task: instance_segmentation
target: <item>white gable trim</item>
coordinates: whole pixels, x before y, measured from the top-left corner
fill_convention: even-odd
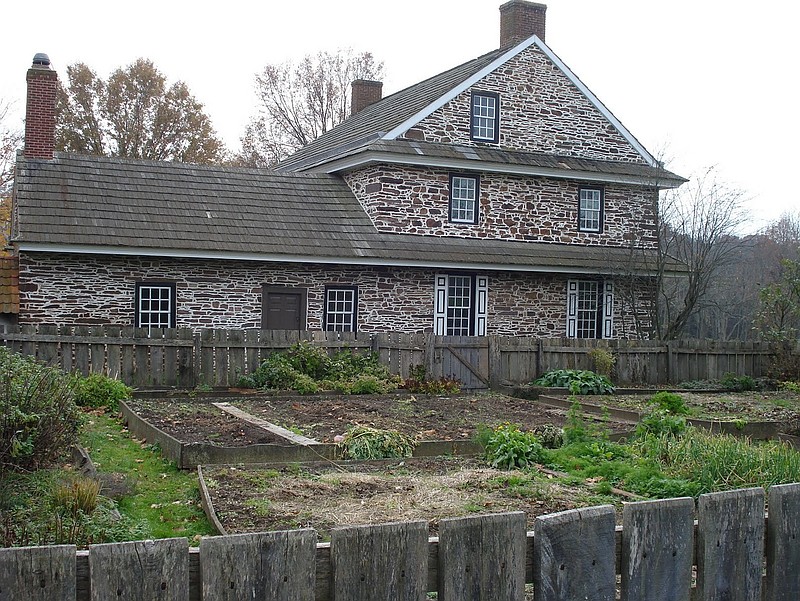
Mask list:
[[[392,141],[423,119],[456,97],[503,64],[523,51],[539,39],[535,36],[532,36],[506,52],[482,69],[428,105],[411,117],[385,134],[382,139]]]
[[[569,68],[544,42],[533,36],[533,42],[565,75],[587,98],[634,148],[652,167],[661,167],[660,163],[643,147],[633,135]]]
[[[540,49],[564,74],[602,115],[611,123],[626,140],[642,157],[648,164],[654,167],[661,167],[660,163],[653,157],[633,135],[549,47],[544,42],[534,35],[512,48],[485,67],[425,107],[417,113],[384,135],[381,139],[386,140],[394,140],[419,122],[469,88],[496,69],[532,45]]]

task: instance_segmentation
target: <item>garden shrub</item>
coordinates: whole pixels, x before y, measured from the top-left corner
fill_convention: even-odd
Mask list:
[[[48,367],[32,358],[13,353],[4,348],[0,348],[0,472],[9,468],[32,469],[48,464],[62,455],[76,441],[81,422],[79,410],[75,402],[72,377],[53,367]]]
[[[331,356],[323,349],[304,341],[297,344],[285,351],[272,354],[251,374],[239,377],[238,386],[251,388],[295,390],[304,394],[327,390],[332,390],[344,394],[372,394],[386,392],[397,387],[397,379],[390,374],[387,368],[379,363],[377,355],[373,353],[358,354],[349,350],[340,351]]]
[[[342,441],[337,444],[344,459],[365,460],[388,458],[402,458],[411,457],[415,444],[412,438],[395,430],[385,430],[362,426],[353,426],[345,433]]]
[[[506,424],[498,425],[488,433],[484,430],[479,439],[484,448],[485,456],[492,466],[501,469],[513,469],[526,467],[544,461],[544,448],[535,434],[528,432],[522,432],[516,424]]]
[[[616,361],[616,359],[609,349],[597,347],[590,350],[587,354],[594,366],[594,371],[599,374],[611,378],[613,367]]]
[[[78,406],[93,407],[107,407],[112,410],[116,410],[120,401],[130,397],[134,390],[122,382],[101,374],[91,374],[85,377],[77,376],[75,380],[75,401]]]
[[[677,415],[688,415],[690,411],[683,398],[678,394],[665,391],[660,391],[652,396],[649,403],[670,414]]]
[[[658,408],[653,410],[644,416],[637,426],[636,431],[639,436],[647,434],[677,436],[685,432],[687,425],[685,417],[680,414],[676,414],[662,408]]]
[[[544,374],[533,382],[534,385],[549,387],[568,388],[572,394],[589,395],[613,394],[614,387],[610,379],[606,376],[598,374],[588,370],[552,370]]]
[[[737,376],[732,373],[725,373],[721,380],[721,385],[726,389],[739,392],[751,391],[757,389],[757,384],[754,378],[748,375],[742,376]]]

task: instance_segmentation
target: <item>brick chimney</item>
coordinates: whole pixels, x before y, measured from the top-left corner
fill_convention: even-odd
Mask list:
[[[520,42],[535,34],[540,40],[545,41],[545,21],[546,5],[525,0],[510,0],[499,7],[501,15],[500,34],[500,48],[504,48]]]
[[[382,82],[378,81],[360,79],[352,81],[351,110],[351,116],[359,112],[368,106],[382,99]]]
[[[55,117],[56,95],[58,83],[57,73],[50,68],[50,59],[45,53],[37,53],[34,57],[32,66],[27,70],[27,95],[24,148],[23,153],[26,158],[53,159],[55,140]]]

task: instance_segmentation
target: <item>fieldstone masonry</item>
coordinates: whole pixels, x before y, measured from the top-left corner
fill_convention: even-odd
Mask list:
[[[530,47],[485,77],[413,127],[412,137],[423,135],[425,141],[452,144],[468,145],[487,144],[470,140],[470,104],[472,91],[497,92],[500,97],[500,118],[499,145],[488,144],[501,149],[540,152],[592,159],[619,161],[645,164],[644,159],[616,129],[543,52],[534,46]]]
[[[47,253],[25,253],[20,258],[20,288],[20,324],[98,325],[132,326],[134,322],[134,283],[144,281],[176,281],[178,327],[201,328],[260,328],[262,285],[308,287],[307,328],[322,328],[324,287],[328,284],[356,285],[358,289],[358,329],[367,332],[419,332],[432,330],[434,270],[231,261],[205,261],[185,259],[58,255]],[[565,337],[566,277],[561,275],[489,272],[488,334]],[[632,320],[620,309],[624,304],[615,302],[615,338],[637,337]],[[614,297],[622,298],[623,289],[617,283]]]
[[[346,181],[378,229],[385,232],[472,238],[490,238],[537,242],[626,247],[632,245],[654,249],[657,243],[653,191],[638,186],[604,185],[605,196],[602,233],[578,232],[578,182],[548,178],[489,173],[480,173],[480,210],[477,224],[449,223],[449,170],[393,165],[376,165],[346,174]]]

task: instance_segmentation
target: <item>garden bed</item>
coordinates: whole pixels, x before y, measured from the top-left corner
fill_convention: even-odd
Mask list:
[[[310,527],[317,531],[321,540],[328,540],[332,527],[420,519],[428,520],[430,534],[436,536],[440,518],[510,511],[525,511],[530,530],[536,516],[579,507],[610,503],[621,509],[621,497],[594,493],[594,483],[567,483],[548,474],[531,471],[503,471],[490,468],[485,461],[466,457],[438,457],[414,459],[361,462],[314,463],[299,465],[213,465],[199,467],[201,487],[208,496],[208,512],[223,533],[237,533]]]
[[[564,425],[567,411],[545,407],[535,402],[494,393],[477,393],[437,396],[400,393],[387,395],[351,396],[344,395],[280,396],[265,395],[259,396],[190,399],[133,399],[121,405],[124,419],[135,436],[160,445],[164,454],[183,468],[193,468],[200,464],[305,461],[340,458],[339,449],[333,442],[334,437],[357,425],[383,429],[395,429],[416,440],[414,456],[429,456],[445,454],[476,454],[481,451],[474,440],[480,425],[492,427],[507,422],[519,424],[522,430],[532,430],[544,424]],[[285,436],[278,436],[221,410],[212,403],[218,401],[231,404],[259,419],[307,438],[318,444],[301,444]],[[607,423],[610,432],[620,434],[630,430],[630,424]],[[259,442],[262,436],[260,429],[271,442]]]

